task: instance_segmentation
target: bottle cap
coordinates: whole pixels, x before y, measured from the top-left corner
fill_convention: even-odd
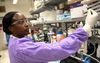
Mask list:
[[[57,34],[62,34],[62,31],[58,31]]]

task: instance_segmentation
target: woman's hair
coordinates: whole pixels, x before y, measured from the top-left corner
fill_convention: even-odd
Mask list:
[[[8,12],[3,18],[2,22],[3,26],[3,30],[6,34],[11,35],[13,33],[7,28],[10,26],[11,26],[13,16],[17,13],[19,12]]]

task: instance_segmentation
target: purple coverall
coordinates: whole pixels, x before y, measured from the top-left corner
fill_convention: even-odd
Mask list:
[[[88,39],[88,35],[86,31],[84,29],[80,28],[76,30],[75,33],[72,34],[67,37],[67,38],[55,43],[47,44],[44,42],[39,42],[35,43],[30,39],[28,37],[20,38],[10,38],[8,50],[9,50],[10,63],[48,63],[50,61],[55,61],[64,59],[77,52],[80,48],[82,44],[83,43]]]

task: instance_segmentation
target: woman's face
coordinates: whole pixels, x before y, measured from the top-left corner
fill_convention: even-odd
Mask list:
[[[13,18],[12,20],[13,22],[12,21],[13,25],[12,23],[13,27],[12,25],[12,31],[13,35],[19,37],[23,37],[28,34],[29,34],[29,29],[28,25],[26,21],[27,21],[24,15],[20,13],[16,13]]]

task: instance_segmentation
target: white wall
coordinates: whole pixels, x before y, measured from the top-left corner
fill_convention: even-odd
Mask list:
[[[29,10],[31,7],[31,2],[28,2],[31,0],[18,0],[18,3],[17,4],[13,4],[13,0],[5,0],[5,2],[1,2],[0,0],[0,6],[5,6],[6,8],[6,12],[0,13],[0,17],[3,16],[8,12],[12,11],[16,11],[20,12],[26,16],[27,17],[31,16],[30,15]]]
[[[7,42],[6,41],[6,37],[3,31],[4,30],[0,31],[0,50],[7,48],[6,47]],[[2,24],[2,20],[0,18],[0,24]]]

